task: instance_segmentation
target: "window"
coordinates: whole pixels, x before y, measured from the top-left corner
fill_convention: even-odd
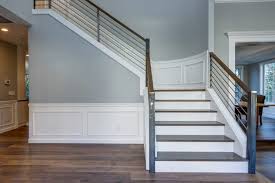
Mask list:
[[[266,97],[266,102],[269,103],[275,103],[275,62],[270,62],[272,63],[267,63],[263,65],[263,92]]]

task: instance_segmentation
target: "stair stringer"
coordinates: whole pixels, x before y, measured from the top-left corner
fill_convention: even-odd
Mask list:
[[[95,39],[84,31],[69,21],[61,15],[54,11],[55,10],[47,9],[33,9],[31,14],[40,15],[49,15],[58,21],[71,30],[94,46],[114,60],[139,77],[140,83],[140,95],[143,96],[145,87],[145,71],[131,64],[127,61],[111,50],[107,47],[102,44]]]
[[[218,112],[217,119],[225,124],[225,135],[234,140],[234,152],[245,159],[247,156],[247,137],[246,135],[234,118],[230,113],[227,108],[214,90],[208,87],[207,92],[207,98],[211,98],[212,99],[211,108],[217,110]]]

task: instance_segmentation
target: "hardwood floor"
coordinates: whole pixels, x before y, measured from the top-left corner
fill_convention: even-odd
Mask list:
[[[257,132],[257,141],[274,141],[275,143],[275,119],[265,118],[263,118],[263,125],[258,127]]]
[[[126,183],[130,182],[137,183],[153,182],[158,183],[183,182],[193,183],[204,182],[212,183],[217,182],[234,182],[251,183],[258,182],[262,183],[267,182],[260,174],[255,175],[241,174],[193,174],[171,173],[162,173],[150,174],[144,170],[144,154],[143,145],[112,145],[64,144],[27,144],[27,126],[22,128],[0,135],[0,183],[83,183],[89,182],[91,183],[109,183],[113,182],[122,183]],[[259,153],[260,158],[265,162],[265,153],[262,157]],[[269,165],[274,171],[275,163]]]

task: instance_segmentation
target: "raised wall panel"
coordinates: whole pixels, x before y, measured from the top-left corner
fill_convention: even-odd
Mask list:
[[[93,136],[99,135],[100,136],[138,136],[139,134],[139,123],[138,114],[135,112],[113,112],[109,111],[111,112],[105,112],[93,113],[95,112],[88,113],[88,135]]]
[[[1,101],[0,104],[0,133],[4,133],[4,132],[12,130],[16,128],[17,126],[16,117],[15,119],[16,110],[15,105],[16,107],[16,101]]]
[[[152,63],[154,84],[155,89],[178,89],[201,88],[206,88],[206,72],[207,52],[187,58],[183,59],[166,61],[155,61]]]
[[[36,135],[41,136],[49,136],[54,135],[61,136],[65,136],[69,135],[74,136],[78,136],[82,135],[82,117],[80,112],[39,112],[34,114],[34,120],[35,122],[33,130],[33,134]]]

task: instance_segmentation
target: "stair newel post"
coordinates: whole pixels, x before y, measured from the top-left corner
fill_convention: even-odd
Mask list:
[[[145,60],[146,64],[145,62],[146,68],[146,87],[148,87],[148,81],[149,83],[148,79],[149,71],[150,57],[150,40],[148,39],[145,40],[146,48],[146,53]]]
[[[248,170],[249,174],[255,174],[256,172],[256,130],[257,112],[257,92],[255,91],[250,91],[252,92],[248,93],[248,115],[247,134],[247,152],[248,166]]]
[[[49,0],[48,1],[49,5],[48,3],[48,8],[51,9],[52,3],[52,2],[53,1]]]
[[[149,92],[149,165],[150,173],[155,173],[155,139],[156,141],[155,134],[155,93],[153,92]]]
[[[97,10],[97,41],[100,42],[100,11],[98,7]]]

